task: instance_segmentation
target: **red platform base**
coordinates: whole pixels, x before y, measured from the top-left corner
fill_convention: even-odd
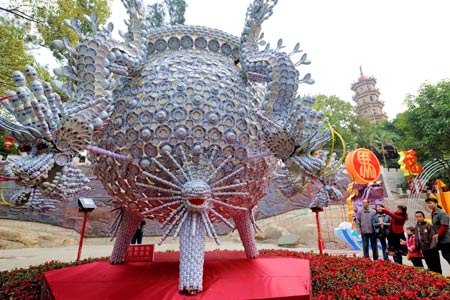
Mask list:
[[[308,260],[269,256],[263,256],[256,259],[246,259],[244,253],[240,251],[214,251],[205,253],[203,292],[193,296],[187,296],[179,294],[178,289],[179,264],[178,253],[156,253],[154,262],[130,262],[120,265],[112,265],[105,261],[51,271],[44,274],[45,285],[50,299],[59,300],[120,300],[130,299],[134,300],[205,299],[307,299],[311,299],[310,269]]]

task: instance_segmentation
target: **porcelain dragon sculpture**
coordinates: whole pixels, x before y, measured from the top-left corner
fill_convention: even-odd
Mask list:
[[[277,164],[281,161],[285,166],[283,176],[308,177],[319,185],[320,191],[314,199],[313,206],[326,206],[328,200],[338,195],[331,185],[341,170],[336,160],[319,154],[322,146],[331,139],[331,130],[323,114],[312,109],[315,99],[309,96],[301,97],[297,93],[299,83],[314,83],[309,73],[300,79],[297,66],[310,64],[305,53],[296,64],[290,59],[300,51],[298,43],[290,55],[278,50],[283,47],[280,39],[276,49],[258,47],[264,43],[260,32],[262,23],[272,15],[276,0],[254,0],[247,10],[244,28],[240,38],[218,30],[199,26],[179,25],[151,29],[145,21],[145,9],[138,0],[122,0],[129,14],[128,32],[122,34],[124,41],[120,42],[112,38],[113,24],[97,30],[96,15],[89,17],[94,33],[86,35],[80,30],[80,21],[74,19],[66,22],[80,37],[78,44],[73,46],[66,40],[53,43],[67,58],[68,64],[54,72],[69,79],[66,83],[54,83],[70,100],[63,104],[47,83],[42,87],[34,70],[28,66],[26,72],[32,92],[27,88],[24,76],[20,72],[14,73],[18,87],[6,107],[16,118],[17,123],[1,118],[0,126],[12,133],[26,154],[11,164],[10,171],[24,187],[33,188],[43,195],[58,199],[71,198],[84,189],[87,181],[71,161],[79,151],[88,150],[93,170],[114,200],[114,205],[120,212],[116,233],[116,242],[109,262],[115,264],[122,263],[134,232],[143,218],[157,220],[164,229],[160,244],[170,235],[180,241],[180,270],[179,291],[194,295],[202,290],[205,237],[213,238],[219,245],[219,239],[213,223],[222,222],[238,231],[248,258],[255,258],[258,254],[254,234],[256,225],[252,212],[256,204],[265,195]]]

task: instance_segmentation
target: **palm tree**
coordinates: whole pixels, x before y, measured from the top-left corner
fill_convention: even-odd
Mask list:
[[[376,127],[374,127],[374,124],[367,118],[359,116],[355,119],[355,124],[353,124],[353,131],[354,137],[357,147],[365,148],[369,149],[371,145],[372,141],[372,136],[374,135]]]
[[[385,130],[381,128],[377,128],[377,130],[374,130],[371,135],[370,140],[371,138],[371,146],[375,148],[376,150],[382,154],[384,167],[387,168],[386,156],[386,152],[385,147],[387,145],[394,146],[394,141],[396,140],[397,136],[397,135],[389,131]]]

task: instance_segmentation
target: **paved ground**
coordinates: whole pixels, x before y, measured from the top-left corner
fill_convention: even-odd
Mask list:
[[[31,265],[37,265],[52,260],[64,261],[66,262],[75,261],[78,253],[78,246],[72,246],[70,247],[38,248],[10,249],[11,250],[0,250],[0,270],[8,270],[16,268],[25,268]],[[92,257],[110,256],[114,244],[107,239],[86,239],[83,244],[81,259]],[[218,249],[225,250],[243,250],[241,243],[229,240],[224,240],[221,246],[217,246],[214,242],[207,242],[206,246],[206,250],[213,250]],[[180,249],[178,243],[174,242],[166,241],[162,246],[156,246],[156,251],[176,250]],[[325,249],[325,252],[338,255],[343,254],[351,256],[356,255],[361,256],[363,251],[341,250],[329,250]],[[450,276],[450,265],[440,257],[444,275]],[[257,244],[259,249],[285,249],[273,244],[261,244]],[[313,252],[319,253],[317,249],[305,248],[287,248],[292,251]],[[144,244],[156,243],[158,239],[144,238]],[[412,264],[405,259],[405,264],[410,265]]]
[[[68,261],[66,262],[75,261],[78,253],[78,246],[71,246],[67,247],[37,248],[10,249],[6,250],[0,250],[0,270],[9,270],[18,267],[27,267],[31,265],[36,265],[51,260]],[[92,257],[97,257],[110,256],[113,248],[113,243],[106,239],[86,239],[83,244],[81,256],[81,259]],[[213,250],[217,249],[226,250],[244,250],[241,243],[235,242],[228,240],[223,240],[220,246],[211,241],[206,242],[206,250]],[[162,252],[169,250],[179,251],[179,244],[168,239],[160,246],[155,246],[157,252]],[[258,249],[283,249],[273,244],[258,244]],[[144,238],[143,244],[156,244],[159,239]],[[290,250],[303,251],[314,251],[314,249],[296,248],[290,248]],[[346,251],[340,251],[342,254]]]

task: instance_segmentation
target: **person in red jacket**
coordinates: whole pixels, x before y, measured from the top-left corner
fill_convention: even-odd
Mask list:
[[[399,205],[396,211],[392,212],[385,208],[384,212],[391,217],[391,221],[390,234],[388,238],[389,247],[394,250],[395,253],[393,257],[394,261],[399,264],[402,264],[402,256],[407,254],[407,250],[405,246],[402,245],[402,241],[406,240],[404,232],[404,225],[408,219],[407,211],[407,207],[403,205]]]
[[[424,267],[422,262],[423,256],[423,254],[421,250],[416,248],[416,243],[415,228],[413,227],[407,227],[406,230],[407,236],[408,236],[406,241],[402,241],[402,245],[408,246],[407,247],[408,251],[408,255],[412,263],[415,267]]]

